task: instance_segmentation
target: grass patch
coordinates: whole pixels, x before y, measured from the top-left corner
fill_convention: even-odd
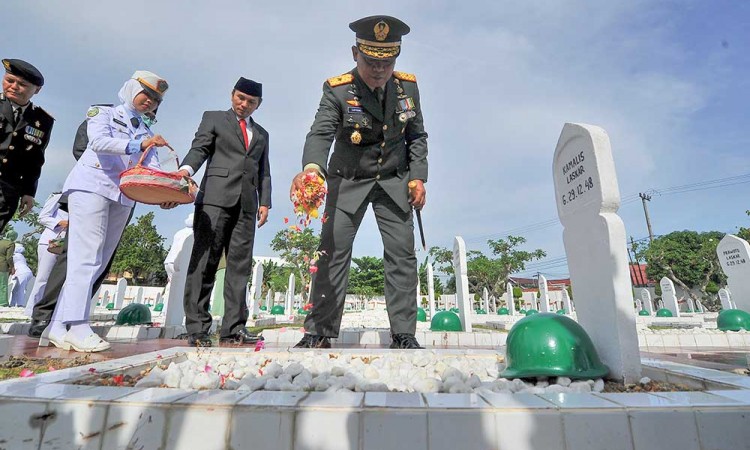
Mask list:
[[[89,364],[93,362],[89,355],[85,355],[71,358],[30,358],[26,356],[11,356],[8,360],[0,364],[0,381],[19,377],[20,373],[26,368],[36,374]]]
[[[487,330],[495,332],[507,333],[508,331],[509,330],[499,329],[489,326],[481,324],[472,324],[472,328]]]
[[[295,326],[292,324],[272,324],[274,325],[269,325],[254,327],[247,327],[247,330],[251,333],[257,334],[264,330],[270,329],[291,328],[301,328],[301,326]]]

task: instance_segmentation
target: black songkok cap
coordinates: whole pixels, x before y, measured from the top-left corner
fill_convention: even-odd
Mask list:
[[[245,78],[241,76],[233,88],[245,94],[253,96],[262,98],[262,84]]]
[[[3,59],[2,62],[6,72],[22,78],[30,83],[40,87],[44,85],[44,78],[39,70],[28,62],[17,59]]]

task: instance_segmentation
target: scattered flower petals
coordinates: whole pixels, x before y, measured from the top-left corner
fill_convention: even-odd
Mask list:
[[[112,377],[113,382],[117,385],[119,386],[123,385],[124,377],[124,375],[120,374]]]
[[[35,373],[29,369],[26,368],[26,369],[21,370],[20,374],[19,372],[19,377],[23,378],[35,376]]]
[[[254,351],[257,352],[265,348],[265,341],[258,341],[256,344]],[[262,373],[261,374],[262,376]]]

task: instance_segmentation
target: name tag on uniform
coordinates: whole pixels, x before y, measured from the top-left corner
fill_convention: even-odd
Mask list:
[[[122,121],[119,120],[115,118],[111,119],[116,123],[122,126],[127,128],[128,126],[127,124]]]
[[[349,114],[354,113],[362,113],[363,111],[362,107],[355,107],[349,106],[347,109]]]

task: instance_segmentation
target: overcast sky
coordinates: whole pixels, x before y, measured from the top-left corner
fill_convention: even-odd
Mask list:
[[[262,2],[170,0],[144,1],[2,0],[3,22],[0,57],[22,58],[37,66],[46,78],[44,89],[32,100],[57,117],[37,197],[40,203],[62,185],[74,162],[70,152],[74,134],[90,103],[116,103],[119,87],[136,70],[150,70],[170,81],[156,127],[184,157],[204,110],[228,109],[231,88],[240,75],[263,83],[264,102],[253,117],[269,131],[274,194],[269,224],[257,231],[255,255],[271,255],[268,243],[292,213],[287,191],[292,176],[300,170],[301,150],[319,102],[323,81],[353,68],[350,49],[355,39],[347,23],[371,14],[395,15],[411,26],[395,69],[417,74],[428,138],[430,170],[424,218],[428,244],[452,248],[454,235],[463,235],[469,249],[485,250],[487,240],[512,233],[528,238],[527,249],[542,248],[549,254],[545,262],[530,266],[526,274],[541,272],[551,278],[567,275],[561,229],[556,214],[551,165],[557,139],[565,122],[585,122],[603,127],[610,136],[623,202],[620,212],[629,234],[638,239],[648,235],[638,193],[656,189],[649,206],[655,235],[686,229],[731,232],[750,223],[746,214],[750,171],[748,164],[750,84],[749,29],[750,3],[730,0],[620,1],[398,1],[365,2],[303,1]],[[155,209],[157,227],[168,243],[192,208],[184,205],[169,212],[139,204],[136,216]],[[383,254],[373,214],[369,212],[355,243],[354,256]],[[665,188],[739,176],[712,190],[709,184],[669,195]]]

